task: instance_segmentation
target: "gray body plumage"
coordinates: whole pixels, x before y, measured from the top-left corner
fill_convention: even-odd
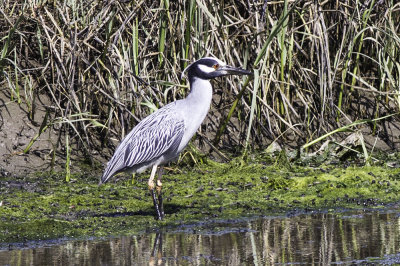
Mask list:
[[[148,116],[135,126],[132,130],[123,140],[108,163],[101,180],[102,184],[114,175],[120,172],[141,172],[154,165],[164,164],[176,158],[185,147],[196,132],[204,119],[210,107],[212,96],[212,87],[210,81],[195,78],[191,80],[191,90],[188,96],[184,99],[175,101],[167,105]]]
[[[182,76],[186,73],[190,84],[191,91],[185,99],[175,101],[158,110],[144,119],[139,123],[132,130],[123,140],[108,163],[104,173],[99,184],[107,182],[114,175],[120,172],[142,172],[151,166],[152,169],[148,183],[156,212],[156,218],[161,221],[164,216],[163,202],[161,188],[162,167],[160,167],[156,184],[156,194],[154,191],[155,184],[154,179],[158,166],[166,163],[176,158],[185,147],[196,132],[200,126],[208,112],[212,98],[212,88],[210,80],[219,77],[229,75],[251,75],[250,71],[230,66],[215,58],[205,57],[191,64],[183,71]]]

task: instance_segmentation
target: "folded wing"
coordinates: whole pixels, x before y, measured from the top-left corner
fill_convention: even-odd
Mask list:
[[[175,109],[176,105],[172,103],[160,109],[147,117],[138,124],[123,140],[110,160],[102,177],[102,184],[110,178],[116,173],[131,169],[140,165],[143,166],[152,162],[163,156],[170,156],[176,153],[184,133],[184,122],[179,116]]]

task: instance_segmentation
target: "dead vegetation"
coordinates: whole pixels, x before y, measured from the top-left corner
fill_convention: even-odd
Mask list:
[[[29,145],[23,148],[26,153],[44,131],[57,136],[53,147],[67,158],[67,166],[72,152],[81,152],[89,158],[99,151],[107,157],[106,148],[115,147],[111,139],[120,139],[140,120],[156,108],[186,95],[186,83],[180,80],[180,74],[188,63],[203,56],[215,56],[230,64],[255,70],[254,80],[231,78],[217,81],[214,101],[208,121],[204,126],[200,139],[220,150],[241,151],[245,148],[264,148],[273,141],[297,147],[361,119],[368,119],[365,123],[357,123],[350,129],[378,137],[396,149],[396,128],[389,125],[387,121],[398,125],[399,117],[395,115],[383,120],[373,120],[399,112],[400,68],[400,4],[395,1],[250,1],[170,0],[154,1],[82,1],[26,1],[2,0],[0,7],[0,89],[10,95],[8,101],[25,107],[28,118],[34,121],[38,104],[46,109],[46,113]],[[49,100],[47,105],[39,101],[44,94]]]

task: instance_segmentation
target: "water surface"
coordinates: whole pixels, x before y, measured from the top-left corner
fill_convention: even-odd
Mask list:
[[[393,264],[400,263],[400,220],[398,208],[391,208],[383,211],[358,211],[335,213],[310,213],[286,216],[211,222],[183,226],[177,229],[167,229],[162,232],[137,235],[116,237],[100,240],[61,241],[45,242],[31,242],[21,246],[10,245],[11,250],[0,250],[0,265],[157,265],[241,265],[246,264],[257,265],[280,264],[339,264],[374,263]]]

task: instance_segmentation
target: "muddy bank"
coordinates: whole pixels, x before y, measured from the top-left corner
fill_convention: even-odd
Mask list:
[[[57,174],[43,173],[24,177],[8,176],[0,176],[0,242],[4,243],[63,238],[95,237],[130,234],[155,230],[161,227],[188,224],[200,221],[207,221],[221,219],[235,219],[241,217],[270,215],[301,211],[322,210],[330,211],[339,208],[378,208],[387,203],[400,201],[400,169],[383,166],[357,167],[328,166],[310,167],[254,164],[245,166],[233,163],[229,164],[214,164],[196,167],[191,171],[176,173],[178,169],[172,169],[163,176],[163,188],[166,216],[165,221],[155,221],[152,203],[147,187],[148,174],[137,175],[133,180],[128,176],[121,176],[109,184],[98,186],[98,178],[88,173],[75,174],[70,183],[65,182],[62,173]]]

